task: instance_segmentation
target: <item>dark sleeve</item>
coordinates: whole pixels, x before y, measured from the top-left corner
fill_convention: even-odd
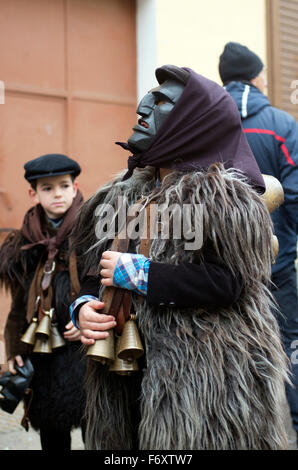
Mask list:
[[[92,276],[87,276],[82,279],[80,284],[81,288],[79,293],[77,297],[74,301],[80,297],[84,296],[85,295],[91,295],[95,297],[98,297],[100,284],[100,276],[94,276],[96,275]],[[85,301],[87,302],[82,302],[73,310],[72,315],[75,325],[77,322],[78,316],[80,308],[86,303],[89,301]]]
[[[193,263],[184,263],[179,265],[175,265],[153,262],[150,263],[148,278],[147,303],[151,305],[164,306],[170,305],[181,308],[191,307],[212,308],[227,307],[237,301],[241,293],[242,287],[242,282],[240,278],[236,278],[226,266],[221,263],[213,247],[210,246],[204,250],[204,261],[199,264]]]
[[[22,355],[28,353],[28,346],[20,341],[20,339],[25,331],[28,325],[26,318],[26,308],[24,300],[25,296],[24,290],[20,287],[12,292],[12,300],[11,309],[8,315],[5,327],[4,333],[6,349],[6,354],[8,359],[9,359],[18,355]]]
[[[92,295],[96,297],[98,297],[99,290],[100,286],[100,277],[98,276],[87,276],[81,280],[81,288],[78,297],[80,297],[84,295]]]

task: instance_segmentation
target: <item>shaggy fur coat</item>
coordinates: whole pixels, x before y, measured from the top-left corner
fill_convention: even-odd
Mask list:
[[[213,164],[208,170],[188,173],[173,172],[164,179],[160,188],[155,188],[154,173],[148,168],[136,171],[128,181],[121,181],[121,176],[101,189],[83,206],[78,227],[78,245],[88,247],[84,259],[86,273],[100,258],[102,250],[110,246],[108,238],[97,240],[94,234],[95,214],[100,217],[100,203],[115,204],[118,196],[124,196],[130,205],[142,196],[157,203],[178,204],[203,204],[203,226],[204,242],[211,241],[223,263],[237,276],[241,276],[243,283],[242,292],[237,302],[229,307],[210,310],[199,308],[151,307],[133,294],[133,301],[136,309],[138,326],[145,346],[146,354],[143,370],[132,377],[122,377],[108,371],[107,367],[89,359],[87,379],[87,428],[86,443],[88,449],[131,449],[172,450],[283,449],[288,446],[282,418],[281,402],[284,396],[284,384],[288,377],[287,360],[281,345],[277,323],[272,313],[272,300],[268,289],[273,257],[271,240],[272,228],[270,216],[261,198],[240,173],[233,170],[225,170],[221,164]],[[150,258],[156,262],[177,264],[192,261],[196,253],[184,250],[184,240],[164,239],[157,238],[151,242]]]

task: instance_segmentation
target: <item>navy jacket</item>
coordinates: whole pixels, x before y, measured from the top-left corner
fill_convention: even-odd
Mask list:
[[[262,173],[274,176],[280,181],[284,189],[285,201],[283,205],[271,214],[276,235],[279,241],[279,253],[272,271],[276,273],[293,264],[296,257],[296,253],[298,218],[298,126],[294,118],[287,113],[272,106],[266,96],[254,86],[246,83],[238,82],[230,82],[225,88],[230,94],[236,103],[241,115],[244,131]]]

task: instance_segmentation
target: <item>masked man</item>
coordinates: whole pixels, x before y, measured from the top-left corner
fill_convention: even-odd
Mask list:
[[[116,334],[121,335],[134,314],[146,353],[139,359],[139,370],[126,376],[115,373],[115,366],[90,359],[87,380],[87,429],[86,444],[88,449],[281,449],[287,447],[280,406],[287,374],[286,360],[281,346],[276,322],[271,312],[268,286],[273,256],[271,223],[269,213],[260,196],[265,191],[265,184],[242,130],[238,110],[227,92],[218,85],[189,69],[172,66],[163,66],[155,71],[159,86],[148,93],[140,103],[137,112],[141,116],[128,143],[119,143],[133,154],[128,158],[128,171],[100,189],[83,207],[77,227],[76,249],[84,254],[81,259],[85,274],[80,294],[71,307],[72,320],[81,328],[81,340],[89,349]],[[130,209],[141,206],[138,214],[144,214],[145,226],[150,228],[149,208],[155,207],[157,231],[138,237],[128,230],[132,222],[141,226],[139,215],[128,210],[126,225],[122,223],[120,198]],[[170,207],[179,207],[185,229],[177,236],[175,215],[166,217]],[[116,237],[101,229],[108,219],[110,226],[115,222]],[[110,303],[107,289],[115,295]],[[197,244],[196,238],[199,231],[203,235]],[[168,234],[163,231],[166,224],[169,229]]]

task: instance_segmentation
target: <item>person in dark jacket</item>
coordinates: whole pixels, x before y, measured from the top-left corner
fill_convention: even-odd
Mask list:
[[[72,324],[68,310],[69,304],[80,289],[75,251],[71,249],[71,237],[77,212],[83,201],[76,178],[81,170],[77,162],[64,155],[58,154],[47,154],[25,163],[25,178],[30,184],[29,193],[34,204],[26,213],[20,230],[14,230],[7,237],[0,248],[0,283],[11,291],[12,303],[5,327],[5,339],[9,370],[12,374],[16,373],[16,365],[22,367],[26,358],[30,358],[34,369],[34,374],[30,387],[32,391],[30,396],[25,396],[26,418],[35,430],[39,430],[42,450],[48,451],[71,450],[71,428],[82,426],[84,434],[83,414],[85,401],[85,395],[83,386],[86,362],[80,351],[80,331]],[[29,337],[28,333],[34,324],[42,329],[42,335],[35,329],[35,334]]]
[[[245,46],[238,43],[228,42],[225,47],[219,61],[219,72],[224,86],[236,103],[240,113],[245,134],[262,173],[271,175],[278,179],[282,185],[284,192],[284,202],[272,215],[275,233],[279,242],[279,252],[275,263],[272,267],[272,291],[279,307],[281,314],[277,313],[284,346],[289,358],[294,358],[291,362],[293,375],[292,380],[294,387],[287,385],[287,395],[294,428],[298,434],[298,364],[294,357],[298,342],[298,314],[297,285],[295,263],[297,255],[298,201],[298,127],[294,118],[287,113],[271,105],[264,92],[267,85],[263,63],[259,57]]]

